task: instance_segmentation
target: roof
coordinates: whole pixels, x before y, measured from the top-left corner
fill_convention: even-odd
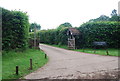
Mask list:
[[[71,31],[69,32],[73,35],[79,35],[80,34],[79,30],[78,30],[75,28],[69,28],[68,31]]]

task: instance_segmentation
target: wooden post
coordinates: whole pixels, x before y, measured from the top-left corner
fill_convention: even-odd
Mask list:
[[[96,46],[94,46],[94,53],[96,53]]]
[[[45,58],[46,60],[47,56],[45,53]]]
[[[84,53],[84,48],[83,51]]]
[[[16,75],[20,74],[19,73],[19,68],[20,67],[16,66]]]
[[[75,42],[75,38],[73,38],[74,44],[73,50],[74,49],[76,48]]]
[[[109,54],[109,53],[107,49],[106,52],[108,56]]]
[[[96,53],[96,50],[94,50],[94,53]]]
[[[68,50],[69,48],[69,37],[68,39]]]
[[[30,59],[30,70],[32,70],[32,59]]]
[[[107,45],[105,48],[107,55],[109,55],[109,53],[107,49]]]

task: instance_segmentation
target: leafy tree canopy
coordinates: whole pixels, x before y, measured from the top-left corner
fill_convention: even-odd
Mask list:
[[[36,23],[32,23],[31,22],[29,31],[32,32],[33,32],[35,27],[36,27],[37,30],[40,30],[41,28],[42,27],[38,24]]]
[[[60,30],[65,28],[72,27],[72,25],[70,23],[66,22],[60,25],[59,26],[57,29]]]
[[[112,11],[111,16],[117,16],[117,10],[115,9],[113,10]]]
[[[112,10],[111,17],[105,15],[101,15],[101,16],[95,19],[90,19],[89,22],[104,21],[120,21],[120,15],[117,14],[117,10],[113,9],[115,10]]]
[[[109,19],[109,17],[105,15],[101,15],[101,16],[95,19],[88,20],[90,21],[88,22],[100,21],[108,21]]]
[[[113,21],[120,21],[120,15],[117,14],[117,10],[114,9],[111,14],[111,18],[108,20]]]

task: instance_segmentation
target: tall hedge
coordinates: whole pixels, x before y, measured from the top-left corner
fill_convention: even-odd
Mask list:
[[[83,24],[78,28],[82,34],[83,37],[84,38],[80,39],[84,41],[83,47],[92,47],[92,43],[95,41],[103,41],[107,42],[108,46],[108,47],[113,48],[118,48],[119,46],[118,47],[120,37],[119,33],[120,29],[120,22],[114,22],[106,21],[108,22],[103,21],[105,22],[88,22]]]
[[[40,37],[40,42],[43,43],[52,44],[63,45],[67,45],[67,36],[66,31],[67,33],[67,28],[64,28],[60,30],[55,29],[43,30],[42,29],[39,33]]]
[[[119,34],[120,28],[120,22],[110,21],[103,21],[105,22],[100,21],[98,22],[89,22],[82,24],[80,27],[76,28],[80,31],[80,35],[76,36],[75,35],[77,48],[93,47],[93,42],[98,41],[98,42],[102,41],[106,42],[109,48],[119,48],[118,43],[119,45],[120,34],[119,36],[120,32]],[[47,30],[42,30],[39,32],[40,40],[43,43],[52,44],[63,45],[67,45],[67,40],[68,36],[66,34],[68,28],[64,28],[60,30],[55,29]]]
[[[27,14],[23,12],[19,11],[10,11],[6,9],[2,8],[2,49],[4,50],[19,49],[25,49],[28,45],[28,39],[29,27],[29,23]]]

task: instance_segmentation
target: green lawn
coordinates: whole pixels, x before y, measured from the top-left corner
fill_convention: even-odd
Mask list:
[[[39,50],[33,49],[27,49],[26,51],[22,52],[16,52],[12,51],[8,52],[3,52],[2,57],[2,77],[3,81],[5,79],[17,79],[26,75],[26,74],[30,74],[29,73],[34,71],[41,67],[45,64],[47,63],[48,59],[45,59],[44,56],[45,56],[44,52]],[[33,61],[33,70],[29,70],[29,67],[30,63],[29,65],[30,57]],[[15,72],[15,68],[17,64],[19,67],[19,75],[16,75]]]
[[[72,51],[77,51],[86,53],[97,54],[103,55],[107,55],[106,50],[104,49],[96,49],[96,52],[94,53],[94,49],[90,48],[87,48],[83,49],[76,49]],[[120,52],[118,49],[110,48],[107,49],[110,56],[120,56],[119,52]],[[67,46],[63,45],[59,46],[60,45],[50,45],[52,46],[61,48],[68,49]]]

